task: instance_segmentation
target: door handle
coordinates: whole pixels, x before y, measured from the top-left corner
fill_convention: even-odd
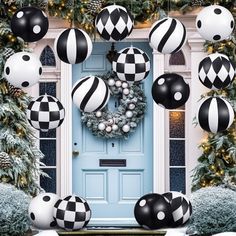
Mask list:
[[[79,156],[79,150],[73,150],[72,154],[74,155],[72,156]]]

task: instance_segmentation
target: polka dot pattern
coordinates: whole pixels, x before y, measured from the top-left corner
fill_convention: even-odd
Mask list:
[[[174,95],[174,99],[178,101],[181,100],[182,96],[183,95],[179,92],[176,92]]]
[[[21,18],[24,14],[21,10],[20,12],[18,12],[16,16],[18,17],[16,18]]]
[[[165,217],[165,213],[161,211],[157,213],[157,219],[159,220],[163,220]]]
[[[139,205],[142,207],[146,205],[146,200],[144,199],[140,201]]]
[[[41,30],[41,27],[39,25],[35,25],[33,28],[33,32],[36,34],[39,34]]]
[[[50,201],[50,196],[44,196],[43,199],[43,201],[47,202]]]

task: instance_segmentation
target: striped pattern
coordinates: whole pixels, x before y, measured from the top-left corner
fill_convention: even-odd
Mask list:
[[[97,16],[95,20],[95,24],[97,31],[103,39],[107,40],[108,41],[119,41],[124,39],[125,38],[132,32],[133,28],[134,21],[133,17],[129,11],[125,8],[121,6],[117,5],[111,5],[102,9],[102,10]]]
[[[149,42],[151,47],[156,50],[160,52],[165,54],[174,53],[180,50],[184,45],[186,41],[186,29],[185,27],[179,20],[171,18],[164,18],[154,23],[149,33]]]
[[[233,122],[234,118],[234,112],[232,106],[225,100],[221,98],[217,97],[212,97],[208,98],[201,104],[199,108],[197,117],[198,117],[199,124],[201,128],[209,132],[215,133],[220,132],[226,130],[230,127]]]
[[[105,107],[109,99],[110,95],[110,91],[108,87],[104,81],[100,78],[95,76],[88,76],[79,80],[74,86],[72,90],[72,97],[73,101],[78,108],[82,111],[85,112],[94,112],[100,110]]]
[[[58,56],[63,62],[71,64],[75,64],[80,63],[86,60],[90,55],[92,51],[92,42],[90,38],[87,33],[80,29],[77,29],[73,28],[71,29],[67,29],[60,34],[55,41],[55,42],[54,46]]]
[[[162,195],[165,197],[166,201],[170,203],[172,212],[173,220],[172,224],[171,225],[172,227],[176,227],[184,224],[188,221],[192,213],[192,207],[191,203],[185,195],[179,192],[172,191],[164,194]]]

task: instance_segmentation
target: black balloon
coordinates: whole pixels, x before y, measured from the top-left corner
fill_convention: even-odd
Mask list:
[[[163,196],[159,194],[147,194],[140,198],[137,202],[134,209],[134,213],[136,220],[143,228],[150,229],[160,229],[160,228],[168,226],[169,222],[173,221],[172,220],[172,215],[171,206],[169,202],[167,202]]]
[[[159,105],[163,106],[167,109],[174,109],[179,107],[185,104],[189,97],[190,91],[189,85],[184,81],[183,77],[177,74],[173,73],[166,73],[168,74],[164,74],[157,78],[153,84],[152,89],[152,95],[155,102]]]
[[[20,9],[13,15],[13,16],[11,20],[11,29],[13,33],[14,34],[18,37],[22,38],[25,42],[34,42],[39,40],[43,38],[47,32],[48,30],[49,24],[47,16],[44,12],[37,8],[33,7],[24,7]]]

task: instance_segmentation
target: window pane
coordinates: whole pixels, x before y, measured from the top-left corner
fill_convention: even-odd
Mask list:
[[[46,132],[40,132],[40,138],[56,138],[56,129],[51,129],[53,130],[49,130]]]
[[[49,95],[51,95],[55,97],[56,97],[56,82],[49,82],[43,83],[41,82],[39,86],[39,93],[40,95],[44,95],[46,93]]]
[[[43,66],[56,66],[56,62],[54,53],[52,49],[50,48],[52,47],[46,46],[42,52],[40,56],[40,60]]]
[[[170,168],[170,191],[179,191],[185,194],[186,190],[185,177],[185,168]]]
[[[42,160],[42,162],[46,164],[48,166],[56,166],[56,140],[40,140],[40,149],[45,156]]]
[[[173,111],[171,112],[169,112],[169,132],[170,138],[184,138],[185,136],[185,113],[180,111],[181,112]]]
[[[185,141],[183,140],[170,140],[170,166],[185,166]]]
[[[171,65],[185,65],[185,60],[184,55],[182,51],[179,51],[179,52],[172,54],[170,58],[169,63]]]
[[[48,174],[50,178],[44,177],[41,176],[40,179],[40,186],[47,192],[57,193],[56,192],[56,169],[54,168],[50,169],[42,169],[44,172]]]

